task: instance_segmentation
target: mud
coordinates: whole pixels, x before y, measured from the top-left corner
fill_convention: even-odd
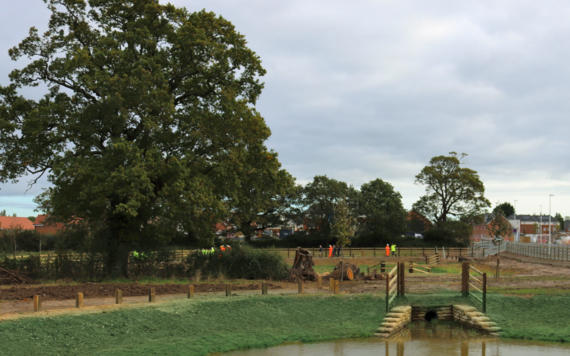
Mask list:
[[[30,299],[35,295],[40,295],[43,301],[56,300],[67,300],[76,298],[77,293],[83,293],[84,298],[105,298],[114,297],[116,290],[121,290],[124,297],[147,296],[149,292],[149,288],[154,287],[157,295],[175,294],[188,293],[188,285],[182,284],[109,284],[87,283],[86,284],[42,286],[38,285],[26,286],[16,286],[4,287],[0,289],[0,300],[6,301]],[[209,292],[218,292],[225,291],[225,284],[218,283],[216,284],[199,284],[195,285],[194,289],[196,293]],[[243,284],[234,284],[232,286],[232,290],[236,291],[243,290],[261,290],[261,284],[257,283]],[[283,288],[279,285],[268,283],[268,289],[278,289]]]

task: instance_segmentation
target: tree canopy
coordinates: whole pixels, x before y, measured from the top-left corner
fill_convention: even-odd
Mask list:
[[[276,153],[268,150],[263,143],[271,134],[264,120],[254,107],[263,87],[259,78],[265,74],[259,58],[247,45],[245,38],[226,19],[204,11],[192,13],[169,4],[162,5],[156,0],[123,1],[115,0],[46,0],[51,14],[48,31],[42,34],[32,27],[27,38],[9,51],[11,59],[29,58],[31,62],[22,69],[15,69],[10,73],[11,84],[0,87],[0,182],[16,181],[25,174],[46,175],[53,186],[48,195],[51,213],[64,219],[74,216],[105,226],[110,243],[146,243],[170,231],[193,231],[202,237],[212,236],[214,223],[224,218],[240,203],[252,211],[266,208],[245,202],[252,189],[273,189],[272,180],[286,180],[278,162]],[[20,95],[22,88],[47,85],[46,93],[38,101]],[[245,187],[253,180],[255,188]]]
[[[348,208],[352,210],[357,207],[358,199],[358,191],[347,183],[323,176],[315,176],[312,182],[310,182],[301,189],[299,198],[297,203],[301,210],[301,217],[310,229],[311,233],[321,235],[327,242],[331,237],[331,227],[330,222],[332,221],[336,205],[341,201],[345,201]]]
[[[515,209],[513,205],[508,202],[504,202],[504,203],[498,205],[498,207],[502,210],[505,217],[507,217],[512,215],[515,213]]]
[[[463,166],[464,158],[468,155],[464,153],[460,155],[455,152],[450,152],[449,156],[436,156],[431,159],[429,165],[424,167],[416,177],[415,183],[426,186],[424,195],[413,205],[413,209],[437,224],[445,223],[449,218],[466,220],[467,217],[480,215],[484,209],[491,206],[489,200],[484,197],[485,188],[476,171]]]
[[[500,244],[502,241],[504,236],[509,235],[512,230],[511,226],[507,220],[504,214],[501,206],[497,206],[493,211],[494,216],[491,222],[487,226],[487,232],[489,236],[491,236],[496,244]]]
[[[405,233],[407,212],[404,208],[401,200],[402,198],[400,193],[395,191],[391,184],[379,178],[368,183],[363,184],[360,189],[359,210],[362,220],[361,224],[363,233],[373,233],[379,236],[398,236]]]

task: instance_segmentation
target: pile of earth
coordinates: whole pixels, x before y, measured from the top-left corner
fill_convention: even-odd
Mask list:
[[[149,292],[149,288],[154,287],[157,295],[188,293],[188,285],[184,284],[112,284],[84,283],[86,284],[68,285],[42,286],[14,286],[0,289],[0,300],[22,300],[26,298],[31,298],[35,295],[41,295],[43,300],[67,300],[76,298],[77,293],[83,293],[84,298],[94,298],[115,297],[115,290],[121,290],[124,297],[139,296],[147,296]],[[197,284],[193,287],[196,293],[205,292],[220,292],[225,291],[225,284],[220,283],[218,284]],[[261,284],[232,284],[232,290],[261,290]],[[268,283],[268,289],[278,289],[282,288],[281,286]]]

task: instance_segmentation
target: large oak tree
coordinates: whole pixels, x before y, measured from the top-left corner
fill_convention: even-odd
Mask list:
[[[449,156],[434,156],[416,177],[415,184],[425,185],[426,194],[419,199],[413,206],[414,210],[439,225],[444,224],[450,218],[457,220],[465,220],[482,214],[485,208],[491,207],[489,200],[484,197],[485,188],[477,172],[464,166],[465,153],[460,155],[455,152],[450,152]]]
[[[28,58],[31,62],[22,69],[14,69],[10,75],[11,84],[0,87],[0,182],[16,181],[25,174],[46,175],[53,186],[47,195],[52,214],[64,219],[76,216],[99,227],[99,238],[105,241],[111,262],[119,260],[117,250],[152,242],[175,231],[192,231],[203,237],[212,236],[212,225],[229,214],[251,190],[247,187],[274,189],[271,180],[275,177],[284,182],[276,154],[263,146],[271,131],[254,107],[263,87],[259,77],[265,74],[258,56],[248,47],[245,39],[228,20],[205,11],[192,13],[182,8],[152,0],[45,0],[51,12],[48,31],[41,35],[36,28],[30,29],[29,36],[8,52],[12,59]],[[40,85],[47,88],[45,94],[39,101],[22,96],[22,89]],[[263,184],[254,181],[261,176]]]

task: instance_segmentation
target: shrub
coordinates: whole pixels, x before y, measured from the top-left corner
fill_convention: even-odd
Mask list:
[[[287,274],[287,265],[282,257],[272,252],[264,250],[257,250],[247,246],[235,246],[234,248],[224,251],[217,250],[213,253],[204,253],[198,251],[188,256],[185,261],[187,268],[187,273],[191,278],[198,274],[203,278],[210,278],[225,277],[235,279],[272,279],[277,280],[285,278]]]

